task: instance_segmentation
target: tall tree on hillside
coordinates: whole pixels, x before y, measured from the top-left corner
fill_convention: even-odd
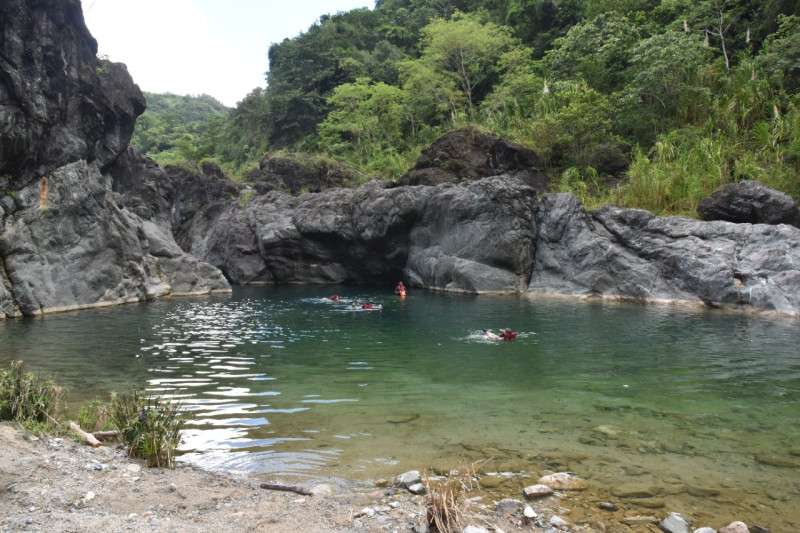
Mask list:
[[[777,31],[767,38],[759,58],[761,64],[771,77],[781,77],[785,88],[793,92],[800,89],[800,16],[782,16],[778,18],[780,25]]]
[[[669,128],[698,120],[706,113],[710,94],[709,88],[702,83],[701,75],[710,65],[710,52],[698,35],[684,32],[669,31],[643,40],[632,50],[630,71],[631,79],[624,92],[623,102],[627,104],[628,121],[632,128],[649,139],[638,138],[644,145],[656,134],[664,132]],[[649,123],[652,128],[649,132],[645,129]]]
[[[534,50],[536,57],[542,57],[551,46],[553,41],[557,38],[564,35],[571,26],[581,21],[586,9],[586,0],[508,0],[505,9],[505,15],[502,22],[512,30],[512,34]]]
[[[728,35],[737,19],[740,15],[739,10],[735,9],[732,2],[725,0],[707,0],[700,3],[700,14],[702,26],[707,36],[713,36],[719,41],[722,54],[725,61],[726,69],[730,69],[730,60],[727,42]]]
[[[469,118],[474,120],[476,106],[480,100],[491,88],[491,82],[498,74],[497,65],[499,58],[515,43],[508,30],[493,23],[482,23],[476,15],[459,13],[450,20],[437,19],[423,29],[423,52],[419,62],[429,69],[433,75],[450,79],[459,89],[463,96]]]
[[[553,76],[560,79],[582,78],[593,88],[602,92],[610,93],[620,88],[625,82],[627,78],[626,72],[630,58],[631,50],[639,40],[639,28],[625,16],[612,11],[598,15],[593,20],[577,24],[570,29],[566,36],[555,41],[554,49],[547,53],[547,60],[551,67]]]

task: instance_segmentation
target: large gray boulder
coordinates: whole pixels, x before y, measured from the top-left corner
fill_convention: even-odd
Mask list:
[[[549,180],[543,172],[543,165],[536,153],[531,150],[496,136],[484,133],[470,127],[448,133],[436,140],[422,152],[414,167],[397,180],[397,186],[416,185],[436,186],[445,183],[457,183],[496,176],[517,177],[540,193],[545,192],[549,187]]]
[[[318,156],[313,156],[306,154],[289,154],[281,156],[268,156],[260,161],[259,168],[251,171],[248,177],[248,181],[254,184],[262,191],[271,190],[283,190],[293,195],[309,192],[319,192],[330,188],[353,187],[354,182],[358,179],[357,172],[340,162]]]
[[[12,0],[0,3],[0,34],[4,46],[0,59],[0,261],[0,318],[116,304],[174,294],[193,294],[231,290],[221,271],[181,251],[172,237],[169,196],[155,165],[127,149],[137,116],[145,110],[145,100],[123,65],[96,59],[97,45],[85,27],[79,0]]]
[[[679,217],[658,217],[646,211],[620,208],[609,204],[596,211],[587,212],[574,195],[554,194],[543,197],[536,219],[539,232],[529,292],[586,296],[600,296],[643,301],[685,302],[710,306],[769,311],[798,316],[800,309],[800,230],[788,225],[775,226],[701,221]]]
[[[0,174],[10,176],[9,190],[18,190],[55,169],[80,159],[95,161],[101,169],[124,150],[132,134],[136,118],[145,110],[145,99],[123,64],[97,60],[97,43],[85,27],[80,0],[6,0],[0,3],[0,35],[3,39],[0,60]]]
[[[739,223],[762,224],[790,224],[800,228],[800,207],[789,195],[770,188],[756,181],[745,181],[725,185],[701,201],[697,210],[701,218],[708,221],[719,220]]]

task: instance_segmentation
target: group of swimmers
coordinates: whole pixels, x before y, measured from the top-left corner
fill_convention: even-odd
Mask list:
[[[516,338],[517,332],[512,331],[510,328],[505,328],[500,334],[496,334],[486,329],[483,330],[487,338],[493,340],[510,340]],[[365,302],[360,305],[354,302],[350,305],[354,309],[377,310],[382,309],[382,304],[373,304],[369,302]],[[405,297],[407,293],[406,288],[402,280],[400,281],[395,289],[395,294],[401,297]],[[338,301],[342,298],[335,294],[330,297],[330,301]]]
[[[351,305],[351,308],[355,309],[376,310],[382,309],[382,304],[374,304],[369,302],[365,302],[360,305],[354,301]],[[341,296],[335,294],[330,297],[330,300],[335,302],[341,300]]]

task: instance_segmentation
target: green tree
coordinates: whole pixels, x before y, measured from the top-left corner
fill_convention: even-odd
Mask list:
[[[785,16],[781,15],[778,19],[780,24],[778,30],[767,38],[758,59],[760,64],[771,77],[783,79],[785,88],[789,91],[794,92],[800,89],[800,16]]]
[[[525,122],[542,114],[543,100],[547,99],[544,90],[546,83],[543,77],[538,71],[537,64],[533,59],[534,50],[521,45],[511,49],[500,58],[498,65],[503,72],[500,82],[494,86],[493,91],[486,97],[481,106],[481,111],[485,121],[491,127],[512,136],[515,130],[525,127]]]
[[[466,106],[466,112],[470,119],[474,120],[476,106],[489,90],[498,73],[496,66],[499,59],[513,44],[513,40],[508,30],[493,23],[482,23],[476,15],[459,14],[451,20],[436,19],[422,30],[423,53],[420,62],[428,69],[431,74],[451,80],[459,88]]]
[[[711,93],[708,83],[703,83],[703,75],[710,66],[710,53],[698,36],[683,32],[670,31],[642,40],[631,52],[630,82],[623,92],[621,99],[623,119],[639,141],[647,145],[651,143],[654,135],[666,131],[669,127],[699,120],[705,117]]]
[[[581,21],[585,12],[586,0],[508,0],[504,16],[501,22],[510,28],[514,36],[533,49],[535,57],[541,58],[551,46],[554,40],[564,35],[571,26]]]
[[[358,153],[367,144],[371,152],[378,148],[385,149],[402,144],[404,133],[407,132],[406,95],[400,88],[390,86],[382,82],[372,83],[366,78],[360,78],[354,83],[340,85],[334,91],[328,102],[332,109],[319,128],[322,143],[336,151],[349,151],[352,146]]]
[[[626,80],[626,74],[630,58],[631,50],[639,40],[639,29],[627,17],[616,12],[602,13],[589,22],[577,24],[570,29],[566,36],[555,41],[553,50],[548,53],[547,60],[551,66],[553,77],[560,79],[580,78],[584,80],[592,87],[600,91],[609,93],[620,88]]]

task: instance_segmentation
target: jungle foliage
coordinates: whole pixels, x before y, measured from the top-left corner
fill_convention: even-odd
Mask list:
[[[266,89],[256,88],[232,110],[213,113],[200,122],[160,114],[148,94],[150,109],[139,121],[135,143],[162,163],[169,157],[212,159],[233,175],[243,176],[268,153],[281,150],[318,153],[341,159],[367,175],[393,179],[412,166],[421,150],[438,136],[469,124],[530,147],[541,156],[559,190],[576,192],[589,207],[608,201],[661,213],[693,214],[699,200],[725,183],[751,178],[800,198],[800,1],[780,0],[377,0],[374,8],[322,16],[307,32],[270,46]]]

